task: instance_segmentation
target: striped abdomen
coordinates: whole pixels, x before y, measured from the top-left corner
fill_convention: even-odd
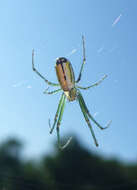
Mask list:
[[[61,57],[62,58],[58,58],[56,61],[56,67],[55,65],[57,77],[59,82],[61,86],[64,91],[69,91],[74,88],[75,84],[75,78],[72,66],[70,62],[65,58]]]

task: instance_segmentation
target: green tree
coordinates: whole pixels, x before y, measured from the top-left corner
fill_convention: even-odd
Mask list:
[[[52,156],[46,156],[44,160],[43,159],[45,171],[47,172],[48,176],[52,181],[56,188],[59,190],[59,189],[64,190],[69,189],[73,190],[73,189],[77,190],[81,189],[86,190],[86,189],[90,190],[113,189],[122,189],[122,184],[124,190],[127,188],[128,189],[131,184],[127,174],[124,172],[125,170],[124,166],[119,162],[115,160],[105,160],[99,156],[95,155],[96,154],[91,153],[81,146],[77,140],[78,139],[73,139],[72,143],[70,144],[68,148],[62,151],[57,151],[56,149],[56,153]]]
[[[76,138],[73,138],[73,140],[69,146],[65,150],[61,151],[55,146],[54,154],[50,154],[45,156],[37,161],[33,160],[25,161],[23,160],[21,155],[22,149],[22,144],[19,140],[15,139],[10,139],[4,142],[0,146],[0,190],[136,190],[137,188],[137,164],[124,164],[116,160],[112,159],[108,160],[101,157],[100,156],[88,151],[82,146],[80,144]]]

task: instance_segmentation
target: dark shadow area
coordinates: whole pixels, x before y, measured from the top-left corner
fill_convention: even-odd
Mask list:
[[[57,146],[55,144],[55,150],[54,154],[50,155],[46,155],[41,158],[39,162],[34,160],[32,161],[26,161],[22,160],[21,154],[23,146],[19,140],[13,139],[9,139],[0,145],[0,190],[112,190],[137,190],[137,164],[124,164],[119,161],[115,160],[107,160],[86,150],[84,147],[83,148],[75,137],[70,144],[66,149],[62,151],[58,150]]]

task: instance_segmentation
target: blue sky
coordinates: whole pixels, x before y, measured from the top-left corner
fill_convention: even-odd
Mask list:
[[[5,0],[0,2],[0,67],[1,89],[0,108],[1,123],[0,142],[9,137],[15,136],[22,139],[25,144],[24,153],[25,157],[34,157],[38,158],[42,153],[53,151],[53,144],[56,140],[56,130],[53,135],[49,134],[48,118],[53,121],[61,93],[54,95],[44,95],[43,92],[48,86],[32,71],[31,64],[31,54],[33,47],[35,50],[35,64],[39,71],[50,81],[57,82],[54,66],[56,57],[65,56],[71,61],[77,78],[82,60],[82,33],[85,37],[86,45],[86,55],[87,61],[85,66],[80,84],[86,86],[95,82],[105,74],[109,75],[101,85],[92,89],[85,91],[81,91],[91,113],[104,126],[108,120],[112,119],[112,124],[108,130],[100,131],[94,124],[94,130],[100,146],[96,148],[87,125],[79,108],[78,102],[67,102],[62,123],[60,129],[62,137],[71,133],[76,135],[85,147],[107,157],[114,157],[119,158],[125,161],[136,161],[137,157],[137,89],[136,87],[137,77],[136,73],[137,69],[137,27],[136,23],[137,13],[137,2],[134,0],[101,0],[103,1],[95,0],[75,1],[57,0],[21,1],[15,0],[11,1]],[[50,90],[54,89],[50,86]]]

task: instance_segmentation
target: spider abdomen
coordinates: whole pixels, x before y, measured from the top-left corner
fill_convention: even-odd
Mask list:
[[[66,58],[62,57],[61,57],[56,60],[56,67],[55,65],[57,77],[61,87],[63,90],[66,96],[69,101],[72,101],[76,99],[76,91],[77,93],[75,86],[75,77],[73,69],[71,63]]]
[[[72,66],[71,64],[66,58],[63,57],[59,58],[56,60],[56,67],[55,65],[57,77],[61,87],[64,91],[70,91],[73,87],[74,89],[75,83],[75,78]]]

